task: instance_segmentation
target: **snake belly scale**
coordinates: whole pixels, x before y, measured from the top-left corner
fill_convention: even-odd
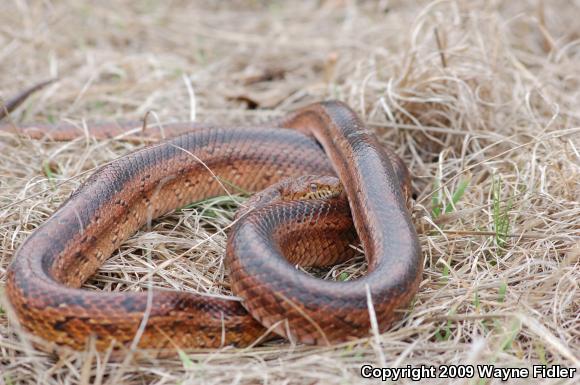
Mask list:
[[[146,322],[137,346],[141,348],[211,348],[225,345],[248,346],[270,327],[276,333],[294,341],[312,344],[325,344],[368,335],[370,327],[369,298],[373,305],[380,332],[388,329],[401,315],[395,310],[406,307],[416,292],[422,275],[422,255],[408,209],[410,182],[406,167],[394,153],[384,149],[351,109],[341,102],[331,101],[310,105],[260,127],[232,128],[201,128],[124,156],[102,167],[86,180],[54,214],[28,237],[17,251],[7,273],[7,295],[22,325],[28,330],[46,340],[81,350],[92,335],[98,350],[107,349],[114,341],[120,345],[131,344],[145,316]],[[90,277],[121,243],[150,220],[191,202],[223,194],[221,179],[250,192],[264,191],[249,200],[251,208],[246,208],[228,236],[226,262],[234,294],[242,298],[242,302],[184,292],[155,289],[140,293],[98,292],[80,289],[83,282]],[[348,243],[355,241],[353,223],[368,260],[368,275],[349,282],[334,282],[317,279],[295,269],[293,263],[325,266],[350,256]],[[291,200],[265,198],[292,185],[317,188],[321,179],[307,175],[319,175],[332,181],[338,175],[344,191],[331,197]]]

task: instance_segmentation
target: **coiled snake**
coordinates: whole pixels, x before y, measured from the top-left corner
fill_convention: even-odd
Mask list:
[[[204,127],[124,156],[100,168],[42,225],[31,234],[18,250],[8,271],[6,293],[21,323],[26,329],[47,340],[81,350],[92,335],[99,350],[106,349],[113,341],[126,345],[132,342],[142,322],[147,321],[136,346],[143,348],[168,348],[217,347],[229,344],[246,346],[254,341],[269,327],[276,333],[292,340],[310,344],[326,344],[369,335],[371,324],[369,304],[374,308],[379,330],[384,332],[398,317],[396,309],[405,307],[416,293],[422,274],[422,255],[415,230],[406,206],[410,189],[408,170],[395,154],[384,149],[351,109],[341,102],[332,101],[310,105],[261,127],[232,129]],[[229,235],[225,259],[234,292],[243,302],[155,288],[143,293],[95,292],[79,288],[124,240],[150,220],[193,201],[224,194],[220,180],[225,180],[248,191],[265,191],[252,197]],[[354,241],[353,222],[368,260],[368,275],[346,282],[320,280],[299,271],[292,264],[327,265],[350,256],[348,244]]]

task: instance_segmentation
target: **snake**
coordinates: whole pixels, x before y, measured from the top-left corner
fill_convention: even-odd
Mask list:
[[[381,145],[377,137],[347,104],[334,100],[311,104],[263,124],[241,127],[178,125],[176,131],[189,131],[127,154],[99,168],[41,225],[31,233],[19,247],[7,271],[5,293],[23,329],[55,345],[82,351],[90,342],[99,350],[132,346],[142,349],[166,349],[215,348],[231,345],[241,347],[250,346],[269,332],[297,343],[323,345],[339,343],[387,331],[399,320],[419,289],[424,258],[410,212],[411,176],[406,166],[394,151]],[[226,186],[237,186],[243,191],[256,192],[238,212],[228,237],[224,261],[235,297],[214,296],[151,287],[141,292],[107,292],[82,289],[82,285],[127,238],[156,218],[188,204],[224,194]],[[348,245],[360,241],[369,267],[365,276],[347,281],[324,280],[302,272],[295,265],[327,266],[351,257],[353,248]]]

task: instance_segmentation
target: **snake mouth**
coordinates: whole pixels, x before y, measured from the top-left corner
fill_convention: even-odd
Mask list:
[[[307,186],[307,189],[303,189],[299,191],[295,191],[285,197],[285,200],[309,200],[320,199],[325,200],[335,198],[339,196],[342,192],[342,186],[338,185],[328,185],[328,184],[312,182]]]
[[[300,200],[326,200],[338,197],[343,193],[343,189],[342,185],[337,178],[333,177],[309,176],[304,176],[306,177],[298,178],[288,186],[285,186],[281,195],[283,200],[287,201]]]
[[[312,192],[305,193],[304,198],[302,198],[306,200],[317,199],[329,199],[337,197],[341,194],[342,190],[342,189],[331,188],[327,188],[326,186],[321,188],[319,186],[316,191]]]

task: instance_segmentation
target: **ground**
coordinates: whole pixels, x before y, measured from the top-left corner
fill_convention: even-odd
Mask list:
[[[315,348],[279,342],[245,350],[196,351],[176,358],[113,362],[90,351],[58,357],[35,350],[11,318],[5,301],[0,312],[0,383],[86,384],[261,383],[360,384],[360,366],[366,363],[382,367],[494,364],[504,367],[529,367],[535,364],[556,364],[569,368],[580,367],[580,245],[580,26],[578,1],[341,1],[267,2],[105,1],[92,4],[75,1],[44,2],[6,1],[0,14],[0,97],[4,100],[30,85],[55,76],[59,80],[32,97],[7,120],[12,123],[69,121],[80,126],[85,122],[151,118],[166,122],[192,120],[231,123],[262,121],[311,102],[333,98],[348,102],[385,143],[393,146],[412,170],[417,197],[413,212],[425,258],[424,277],[412,308],[395,328],[384,334],[338,346]],[[95,290],[141,290],[152,280],[156,285],[205,293],[227,292],[227,279],[221,262],[227,238],[222,230],[230,224],[235,209],[218,198],[157,220],[152,232],[140,232],[129,240],[87,285]],[[139,143],[81,138],[67,143],[32,140],[2,133],[0,139],[0,285],[17,247],[96,167],[144,145]],[[360,259],[325,273],[331,279],[355,279],[364,266]],[[431,379],[429,383],[500,384],[500,379],[478,379],[477,372],[472,379]],[[572,379],[537,379],[533,382],[572,384]],[[530,383],[531,379],[511,379],[509,383]],[[151,260],[138,257],[148,251]]]

